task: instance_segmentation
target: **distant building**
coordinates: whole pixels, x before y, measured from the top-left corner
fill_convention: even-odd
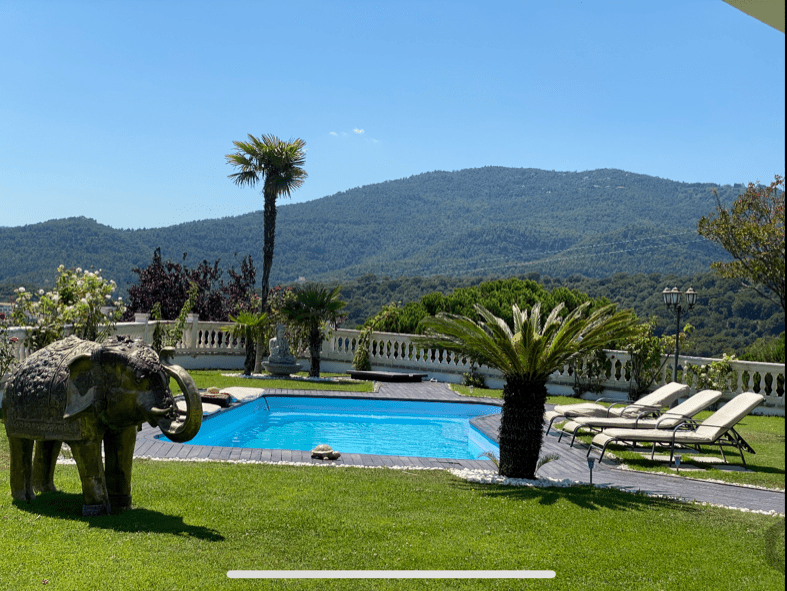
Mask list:
[[[7,319],[11,314],[14,308],[14,304],[9,302],[0,302],[0,313],[4,314]]]

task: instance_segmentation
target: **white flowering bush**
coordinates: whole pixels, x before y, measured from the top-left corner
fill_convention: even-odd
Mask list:
[[[20,326],[31,326],[26,342],[27,346],[37,350],[69,334],[74,334],[83,339],[94,341],[101,341],[113,330],[125,308],[121,298],[113,299],[112,295],[116,288],[116,283],[101,276],[101,271],[82,270],[81,268],[67,269],[61,264],[58,268],[59,273],[54,290],[46,292],[41,288],[35,295],[21,287],[16,290],[16,304],[13,314],[13,321]]]
[[[6,327],[2,321],[0,321],[0,391],[3,387],[3,380],[5,375],[17,362],[13,349],[13,344],[17,339],[14,337],[9,337],[7,331]]]
[[[691,365],[686,368],[684,380],[687,385],[694,387],[697,391],[705,389],[714,389],[723,392],[729,392],[734,391],[737,383],[737,375],[733,369],[730,362],[736,359],[734,355],[723,354],[723,358],[707,364],[699,365]]]

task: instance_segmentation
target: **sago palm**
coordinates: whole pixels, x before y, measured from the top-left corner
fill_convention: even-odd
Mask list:
[[[547,393],[546,385],[550,375],[575,358],[629,336],[635,328],[636,318],[632,311],[616,311],[614,303],[588,314],[589,301],[562,318],[563,303],[556,306],[543,321],[539,302],[529,312],[513,304],[513,331],[502,319],[495,316],[485,308],[476,304],[475,309],[482,320],[478,322],[466,317],[444,314],[424,319],[425,336],[418,339],[424,346],[450,350],[500,371],[504,375],[503,402],[499,439],[500,454],[499,471],[502,476],[534,479],[543,437],[543,418]]]
[[[309,285],[297,290],[294,299],[285,303],[282,312],[291,320],[307,328],[309,332],[310,368],[309,376],[318,378],[320,374],[320,356],[323,337],[322,326],[326,323],[335,323],[340,316],[340,312],[347,304],[339,299],[340,285],[329,291],[325,286]]]
[[[235,141],[236,152],[226,155],[227,162],[239,170],[228,176],[238,185],[255,186],[263,178],[264,217],[263,263],[261,305],[264,310],[266,304],[274,250],[276,215],[276,199],[283,195],[289,197],[294,190],[300,187],[308,176],[303,167],[305,160],[305,143],[301,138],[285,141],[273,135],[263,135],[258,139],[249,133],[247,142]]]

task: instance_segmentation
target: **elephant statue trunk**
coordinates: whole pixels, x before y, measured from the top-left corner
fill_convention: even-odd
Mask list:
[[[201,427],[203,415],[200,395],[193,381],[187,372],[182,367],[174,365],[165,365],[164,369],[170,377],[174,378],[183,392],[187,407],[184,421],[171,420],[172,412],[167,412],[157,423],[163,434],[171,441],[181,443],[186,442],[194,438]]]
[[[191,377],[182,367],[163,362],[150,347],[127,337],[116,337],[99,344],[82,340],[72,336],[37,351],[16,368],[7,380],[1,406],[10,448],[12,497],[19,501],[31,501],[37,492],[55,490],[53,477],[56,460],[62,442],[68,443],[76,461],[82,483],[84,502],[83,515],[101,514],[131,506],[131,470],[137,429],[144,421],[159,427],[164,435],[176,443],[193,439],[201,427],[203,413],[199,393]],[[172,377],[184,394],[186,410],[180,412],[168,385]],[[32,456],[34,440],[36,449],[34,462]],[[106,468],[102,461],[103,444]]]

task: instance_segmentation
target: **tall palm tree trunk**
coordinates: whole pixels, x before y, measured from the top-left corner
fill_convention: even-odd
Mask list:
[[[267,312],[267,298],[270,288],[269,283],[270,275],[274,253],[275,229],[277,213],[276,202],[276,194],[266,181],[264,189],[264,231],[263,254],[263,267],[261,293],[261,307],[260,312]]]
[[[547,394],[546,381],[534,381],[523,376],[507,376],[503,391],[503,403],[499,436],[500,457],[499,462],[499,473],[510,478],[520,478],[535,479],[535,474],[543,439],[543,419]]]
[[[260,308],[259,312],[263,313],[268,311],[267,297],[270,290],[270,275],[274,253],[275,227],[277,214],[276,201],[277,196],[274,190],[266,182],[264,188],[264,212],[263,265]],[[253,359],[251,350],[247,348],[247,363],[253,363],[253,373],[261,373],[264,343],[260,340],[255,343]]]

